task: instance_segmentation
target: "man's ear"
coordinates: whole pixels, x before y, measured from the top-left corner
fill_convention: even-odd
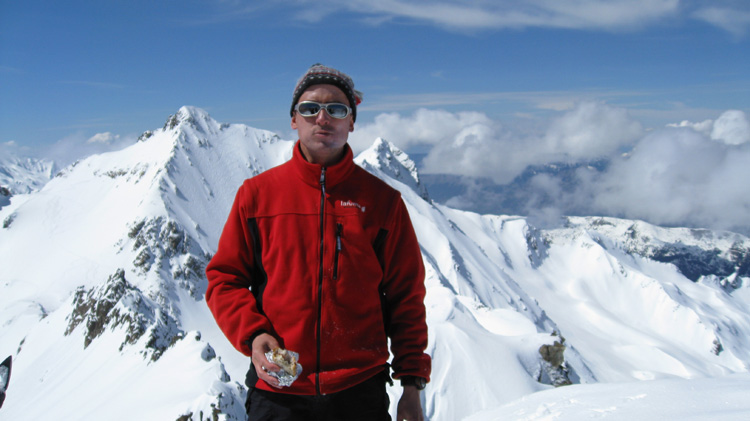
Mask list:
[[[296,112],[292,117],[291,120],[291,127],[293,130],[297,130],[296,116]]]
[[[350,120],[350,123],[349,132],[353,132],[354,130],[354,121],[352,120]]]

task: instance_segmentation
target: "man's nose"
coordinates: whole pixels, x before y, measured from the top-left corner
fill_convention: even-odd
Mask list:
[[[325,108],[322,108],[316,117],[316,121],[321,122],[325,122],[330,121],[330,116]]]

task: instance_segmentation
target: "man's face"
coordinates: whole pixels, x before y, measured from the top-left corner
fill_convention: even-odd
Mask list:
[[[354,130],[354,122],[351,114],[343,119],[332,118],[325,110],[321,110],[316,116],[304,117],[295,111],[291,121],[292,129],[297,130],[301,145],[302,151],[308,161],[314,163],[324,165],[330,165],[338,161],[341,157],[348,138],[348,133]],[[336,86],[319,84],[309,87],[300,97],[298,102],[311,101],[322,103],[340,103],[351,105],[343,91]]]

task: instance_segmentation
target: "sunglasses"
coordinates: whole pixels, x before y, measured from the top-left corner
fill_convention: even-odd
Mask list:
[[[312,117],[318,115],[321,109],[325,109],[328,115],[333,118],[340,119],[346,118],[351,112],[351,108],[345,104],[339,103],[319,103],[311,101],[304,101],[295,105],[294,109],[303,117]]]

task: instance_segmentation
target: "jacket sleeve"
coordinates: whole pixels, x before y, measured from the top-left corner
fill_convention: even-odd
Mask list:
[[[208,283],[206,294],[206,301],[219,327],[235,348],[247,356],[253,352],[246,342],[261,331],[272,332],[272,327],[266,317],[259,311],[255,296],[251,290],[253,267],[252,243],[248,230],[246,205],[249,201],[247,183],[239,189],[219,241],[218,249],[206,268]]]
[[[425,352],[428,342],[428,333],[424,300],[426,292],[425,285],[425,271],[419,244],[405,205],[399,194],[392,212],[390,228],[386,238],[383,251],[384,265],[384,295],[386,316],[389,320],[389,328],[388,335],[391,339],[392,363],[395,378],[407,375],[423,377],[429,381],[431,370],[431,358]]]

